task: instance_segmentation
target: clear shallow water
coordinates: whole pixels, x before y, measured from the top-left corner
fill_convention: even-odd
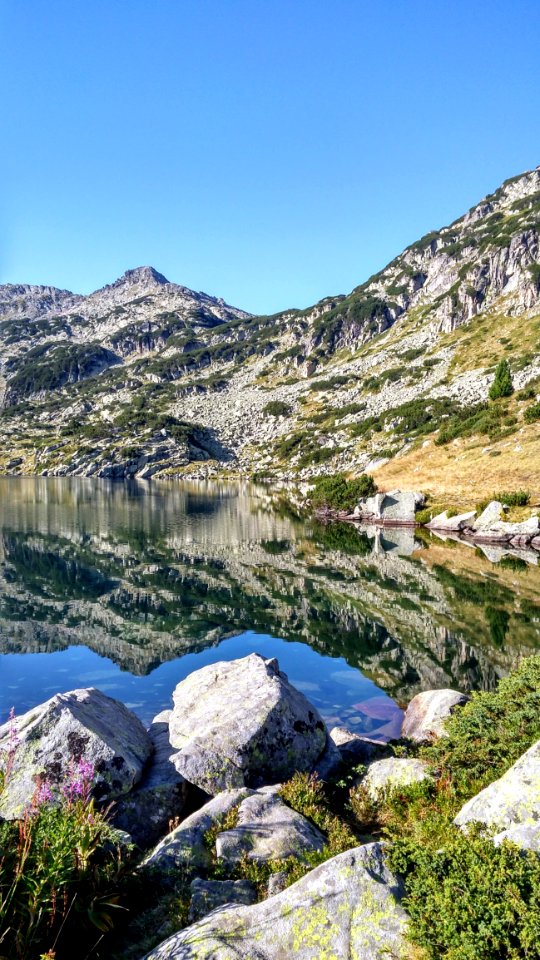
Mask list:
[[[278,513],[263,492],[232,486],[117,484],[86,480],[0,479],[0,721],[13,705],[19,713],[59,691],[92,685],[125,702],[146,721],[170,703],[174,686],[190,672],[207,663],[255,652],[277,658],[292,682],[314,702],[330,725],[341,723],[370,735],[393,736],[399,728],[399,707],[418,691],[430,687],[488,688],[522,656],[540,647],[540,573],[532,555],[506,556],[490,547],[490,557],[466,546],[434,540],[417,541],[410,530],[380,532],[341,525],[324,526]]]

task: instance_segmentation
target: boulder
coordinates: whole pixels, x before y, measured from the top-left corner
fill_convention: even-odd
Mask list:
[[[190,789],[184,778],[179,774],[171,761],[172,749],[169,738],[169,719],[171,711],[165,710],[155,717],[148,731],[154,749],[140,783],[128,794],[117,801],[113,817],[114,825],[130,834],[134,842],[143,849],[155,844],[168,830],[170,821],[182,814],[189,796]]]
[[[431,529],[450,532],[458,532],[467,527],[471,526],[476,516],[476,511],[474,510],[465,513],[449,517],[447,510],[432,518],[432,520],[426,526]]]
[[[290,684],[286,675],[280,671],[277,660],[266,660],[257,653],[238,660],[213,664],[194,672],[178,685],[173,696],[174,706],[170,719],[170,739],[177,752],[171,757],[175,767],[188,781],[214,796],[224,790],[246,786],[256,787],[288,779],[296,771],[311,771],[326,747],[327,735],[326,728],[318,712],[303,695]]]
[[[360,516],[369,519],[384,523],[409,524],[415,524],[415,513],[425,502],[425,497],[422,493],[415,491],[406,491],[395,490],[385,493],[378,493],[359,502]]]
[[[472,527],[473,531],[480,532],[491,529],[494,523],[498,523],[501,519],[503,510],[503,506],[501,502],[497,501],[491,501],[477,518]]]
[[[466,803],[456,817],[454,822],[463,829],[471,822],[480,822],[495,834],[495,842],[499,843],[504,839],[510,840],[524,848],[540,852],[540,741],[537,741],[499,780],[495,781]]]
[[[233,880],[215,881],[195,878],[190,885],[191,898],[188,915],[188,921],[192,923],[204,917],[217,908],[230,904],[238,904],[249,905],[257,902],[257,893],[252,883],[246,880]]]
[[[296,960],[307,960],[354,957],[358,960],[384,960],[390,956],[400,956],[404,953],[407,917],[400,903],[404,891],[401,883],[386,867],[382,845],[375,843],[353,849],[325,862],[282,892],[254,906],[226,907],[172,936],[148,954],[146,960],[251,960],[283,960],[290,957]]]
[[[389,757],[369,763],[366,774],[359,779],[358,783],[365,788],[370,799],[376,802],[386,791],[396,788],[404,787],[430,778],[426,762],[418,759]]]
[[[301,858],[307,853],[323,850],[325,839],[323,834],[303,816],[286,805],[277,793],[277,788],[269,788],[258,791],[241,802],[238,811],[238,821],[235,827],[218,834],[216,841],[216,854],[228,864],[234,864],[245,857],[262,862],[296,856]]]
[[[416,742],[427,742],[432,741],[445,734],[444,725],[447,718],[459,707],[463,706],[470,699],[466,694],[450,689],[425,691],[415,696],[408,705],[401,728],[401,736]]]
[[[96,689],[90,687],[59,694],[14,720],[18,744],[13,754],[11,769],[0,797],[0,816],[9,819],[20,818],[31,802],[38,783],[47,783],[55,796],[70,783],[75,790],[79,779],[93,777],[93,794],[97,801],[109,801],[126,793],[140,780],[144,765],[152,750],[152,742],[142,723],[127,707]],[[0,756],[9,752],[14,733],[9,722],[0,727]]]
[[[157,871],[164,877],[177,871],[194,872],[210,868],[212,864],[212,851],[206,840],[206,833],[218,823],[234,808],[253,792],[246,788],[223,792],[213,798],[200,809],[188,817],[176,828],[163,838],[142,863],[141,867]]]

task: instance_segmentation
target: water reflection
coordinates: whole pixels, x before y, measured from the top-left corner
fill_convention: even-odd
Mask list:
[[[401,703],[426,687],[489,688],[519,657],[538,648],[540,637],[540,573],[535,559],[509,550],[487,557],[489,550],[434,538],[419,539],[412,529],[384,530],[304,522],[278,511],[264,491],[228,485],[147,484],[117,485],[88,479],[1,479],[0,485],[0,713],[13,702],[44,699],[37,693],[58,684],[53,657],[39,657],[38,672],[31,655],[64,651],[61,670],[68,670],[69,685],[108,682],[135,701],[141,714],[161,704],[158,683],[175,684],[194,656],[217,658],[280,642],[280,661],[294,654],[295,682],[317,686],[312,698],[329,717],[358,722],[365,731],[391,724],[392,716],[368,716],[383,712],[384,692]],[[108,674],[100,682],[83,678],[101,668]]]

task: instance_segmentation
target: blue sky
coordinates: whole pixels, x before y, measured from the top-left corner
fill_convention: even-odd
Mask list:
[[[452,221],[504,179],[540,163],[540,69],[540,6],[537,0],[371,0],[84,0],[0,0],[0,82],[2,110],[0,282],[42,282],[86,293],[116,278],[127,268],[149,263],[177,282],[212,293],[255,313],[305,306],[328,294],[349,291],[426,231]]]

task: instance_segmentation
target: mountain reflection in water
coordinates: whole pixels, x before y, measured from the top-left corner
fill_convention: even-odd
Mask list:
[[[89,479],[0,479],[0,719],[13,704],[19,712],[62,689],[94,685],[127,702],[146,720],[170,702],[171,691],[180,679],[203,664],[252,652],[278,657],[282,668],[319,708],[329,723],[342,722],[362,732],[392,737],[400,724],[394,700],[401,704],[424,688],[449,686],[465,689],[489,689],[520,657],[538,649],[540,638],[540,573],[535,554],[508,554],[498,548],[479,548],[415,534],[411,529],[384,530],[300,520],[278,511],[265,490],[227,484],[113,484]]]

